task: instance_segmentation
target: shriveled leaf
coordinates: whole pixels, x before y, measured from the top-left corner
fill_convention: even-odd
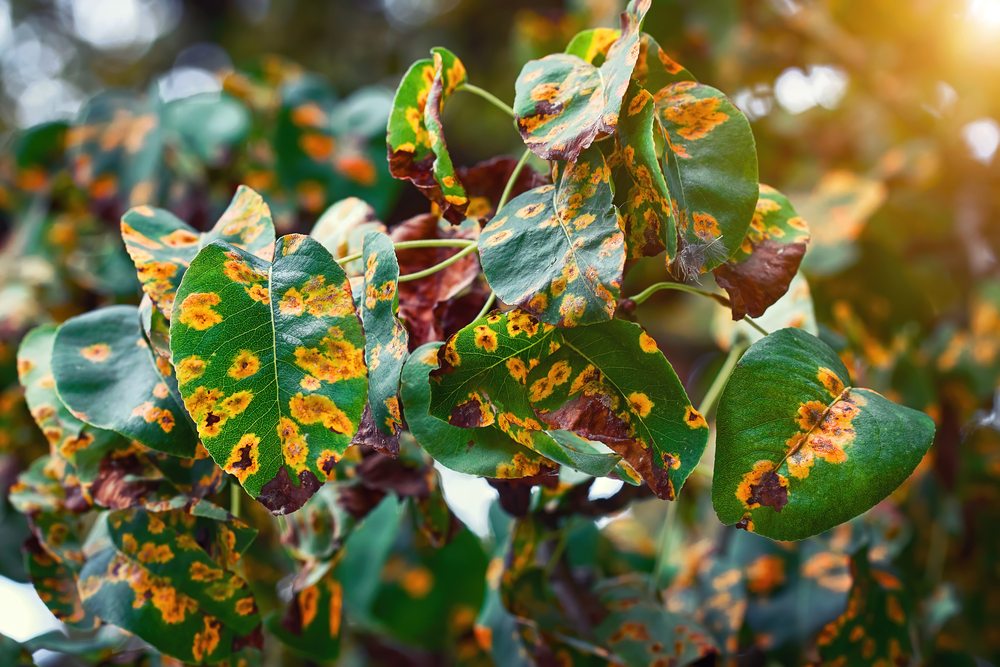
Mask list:
[[[169,319],[176,291],[187,267],[202,248],[216,240],[222,240],[235,245],[266,260],[270,260],[273,251],[274,229],[269,208],[260,195],[245,186],[240,186],[227,209],[210,232],[200,233],[168,211],[144,206],[132,208],[122,218],[121,229],[126,248],[135,265],[144,290],[164,315]]]
[[[518,306],[545,322],[563,327],[579,326],[611,319],[617,304],[625,258],[625,237],[612,198],[610,172],[599,149],[594,146],[582,154],[579,161],[565,165],[556,184],[543,186],[522,194],[506,204],[483,230],[480,253],[484,274],[500,300]],[[523,270],[525,266],[533,267],[532,271]]]
[[[881,501],[911,474],[933,441],[934,423],[927,415],[896,404],[870,390],[851,387],[848,371],[830,347],[802,330],[789,328],[774,332],[753,345],[737,365],[721,397],[717,417],[718,426],[713,503],[720,520],[778,540],[797,540],[816,534],[863,513]]]
[[[180,287],[171,320],[171,342],[181,393],[203,441],[215,460],[275,515],[299,509],[327,477],[347,449],[361,419],[367,388],[364,340],[347,277],[325,248],[309,236],[291,235],[277,240],[273,264],[219,240],[208,246],[194,259]]]
[[[459,428],[428,414],[431,392],[428,375],[438,364],[438,349],[442,343],[428,343],[419,348],[409,357],[403,370],[401,395],[406,412],[409,431],[424,450],[444,466],[462,473],[493,478],[515,478],[539,474],[547,463],[544,457],[518,443],[498,428],[491,427],[471,428]]]
[[[677,253],[670,266],[675,276],[685,279],[713,269],[734,254],[742,245],[751,221],[758,196],[758,178],[756,148],[748,120],[738,108],[718,90],[695,82],[684,81],[669,85],[654,95],[658,117],[667,139],[664,155],[664,173],[674,206],[679,236]]]
[[[112,306],[75,317],[61,325],[56,334],[53,346],[52,369],[59,395],[73,414],[87,423],[122,434],[158,451],[181,456],[194,456],[197,440],[195,430],[185,414],[170,363],[153,352],[143,336],[140,326],[138,311],[134,306]]]
[[[598,67],[573,54],[554,54],[526,64],[516,80],[514,108],[518,127],[526,145],[542,159],[574,162],[595,140],[615,133],[623,98],[638,57],[641,24],[651,4],[651,0],[631,0],[621,18],[621,36],[609,47],[603,63]],[[588,56],[594,39],[586,50],[577,49]],[[599,33],[605,39],[608,33]]]
[[[470,200],[466,213],[467,217],[491,218],[510,177],[518,162],[516,158],[505,156],[498,156],[469,167],[459,167],[459,177],[465,188]],[[536,171],[531,166],[524,164],[511,189],[510,197],[515,197],[527,191],[549,183],[549,179]]]
[[[355,444],[366,444],[389,456],[399,456],[399,434],[403,423],[399,398],[400,375],[408,353],[408,338],[406,330],[395,316],[399,270],[392,240],[380,231],[371,231],[365,235],[363,242],[364,280],[364,292],[361,302],[361,318],[366,338],[365,359],[368,369],[368,399],[361,425],[355,437]]]
[[[786,292],[799,267],[809,239],[808,223],[797,215],[786,197],[773,188],[760,183],[760,193],[749,231],[741,247],[731,259],[713,270],[717,283],[726,290],[732,303],[732,318],[738,321],[745,316],[759,317]]]
[[[433,202],[440,206],[444,217],[454,223],[459,223],[464,219],[468,201],[467,195],[455,172],[443,135],[440,117],[443,105],[451,94],[465,85],[467,78],[465,67],[456,56],[446,49],[438,47],[432,49],[433,59],[419,60],[411,66],[400,83],[395,96],[387,130],[388,155],[391,173],[396,178],[410,180]]]
[[[113,512],[106,519],[110,544],[96,552],[87,562],[80,574],[80,592],[86,609],[104,620],[136,634],[165,654],[183,661],[200,664],[217,662],[248,645],[260,646],[260,621],[255,600],[245,581],[231,571],[248,543],[238,536],[247,529],[221,511],[205,511],[195,505],[190,512],[183,509],[154,512],[136,509]],[[220,549],[220,541],[234,546]]]
[[[569,431],[588,439],[602,442],[619,454],[636,470],[659,497],[672,500],[700,459],[707,444],[708,430],[706,421],[692,406],[676,374],[655,343],[639,326],[619,319],[586,328],[560,330],[561,337],[555,340],[557,350],[529,372],[526,385],[529,399],[540,419],[551,428]]]

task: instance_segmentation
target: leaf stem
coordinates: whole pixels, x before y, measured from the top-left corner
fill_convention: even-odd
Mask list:
[[[764,329],[748,316],[744,317],[745,322],[755,329],[764,336],[768,336],[769,332]]]
[[[474,321],[482,318],[489,312],[493,305],[496,299],[496,295],[492,291],[489,297],[480,311],[473,320]]]
[[[710,298],[726,306],[731,306],[730,301],[724,296],[698,289],[683,283],[671,282],[661,282],[650,286],[638,294],[629,299],[637,305],[642,303],[656,292],[665,289],[671,289],[690,293]]]
[[[424,278],[437,272],[456,262],[460,259],[478,250],[478,245],[476,241],[468,245],[451,257],[430,268],[417,272],[405,275],[399,276],[399,282],[405,282]]]
[[[429,239],[423,240],[405,241],[394,244],[394,249],[402,249],[428,247],[463,247],[475,244],[476,241],[465,239]],[[338,264],[343,265],[363,257],[360,251],[336,260]]]
[[[241,518],[241,510],[242,488],[240,484],[235,483],[231,480],[230,484],[231,494],[230,513],[237,519]]]
[[[699,413],[707,419],[707,415],[715,406],[731,374],[742,355],[749,346],[742,336],[734,342],[722,367],[707,391],[698,409]]]
[[[531,153],[531,149],[526,149],[511,173],[506,184],[499,202],[497,206],[497,213],[501,210],[508,201],[514,185]]]
[[[515,117],[515,113],[513,109],[501,100],[491,93],[477,86],[467,83],[460,89],[474,94],[486,100],[513,118]]]

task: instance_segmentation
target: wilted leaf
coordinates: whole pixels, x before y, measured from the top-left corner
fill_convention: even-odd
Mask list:
[[[527,146],[538,156],[547,160],[563,160],[574,162],[592,142],[615,132],[623,99],[638,56],[641,24],[651,4],[650,0],[631,0],[621,18],[621,36],[609,47],[602,65],[596,67],[579,56],[571,54],[553,54],[526,64],[516,80],[514,108],[518,127]],[[592,40],[584,55],[588,55],[592,46],[596,54],[598,41]],[[607,38],[608,33],[594,33],[595,37]]]
[[[53,345],[52,369],[59,394],[73,415],[92,425],[111,430],[136,440],[151,449],[181,456],[194,456],[197,440],[195,431],[183,408],[170,363],[155,353],[143,337],[137,308],[133,306],[113,306],[74,317],[59,327]]]
[[[470,200],[466,215],[470,217],[491,218],[518,161],[515,157],[498,156],[469,167],[460,167],[459,177],[465,188]],[[511,189],[510,197],[515,197],[527,191],[549,183],[548,178],[537,172],[530,166],[525,163]]]
[[[367,388],[367,371],[363,355],[364,339],[346,275],[324,248],[310,236],[290,235],[277,240],[273,264],[219,240],[204,248],[193,261],[178,291],[171,323],[171,342],[181,393],[206,447],[218,464],[237,477],[248,493],[277,515],[296,511],[315,491],[347,449],[361,419]]]
[[[858,515],[880,502],[910,475],[927,450],[934,435],[934,421],[922,413],[895,404],[875,392],[851,387],[847,370],[831,348],[802,330],[789,328],[774,332],[752,346],[734,370],[722,395],[717,414],[718,429],[713,503],[720,520],[777,540],[795,540],[814,535]]]
[[[717,283],[726,290],[732,303],[732,318],[738,321],[745,316],[759,317],[786,292],[799,267],[809,239],[808,224],[794,212],[787,198],[771,187],[760,184],[760,194],[749,230],[742,246],[730,260],[713,269]]]
[[[387,130],[388,156],[391,173],[396,178],[410,180],[433,202],[440,206],[444,217],[456,224],[463,220],[469,199],[456,173],[446,146],[441,126],[440,115],[446,99],[467,82],[466,70],[460,60],[446,48],[432,48],[433,58],[416,61],[404,76],[397,89]]]
[[[523,194],[507,203],[484,229],[480,243],[480,254],[485,276],[500,300],[518,306],[543,321],[563,327],[579,326],[611,319],[617,304],[625,258],[625,239],[612,198],[610,172],[599,149],[595,147],[586,151],[578,162],[565,165],[556,184],[543,186]],[[533,271],[524,271],[525,266],[533,266]]]
[[[235,245],[266,260],[270,260],[273,251],[274,229],[269,208],[258,194],[246,186],[240,186],[227,209],[210,232],[200,233],[168,211],[144,206],[133,208],[126,213],[121,222],[122,236],[129,254],[135,264],[143,288],[163,314],[169,319],[176,291],[187,267],[201,249],[213,241],[222,240]]]

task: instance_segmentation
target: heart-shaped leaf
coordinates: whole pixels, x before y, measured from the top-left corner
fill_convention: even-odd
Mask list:
[[[270,210],[259,194],[245,186],[240,186],[227,209],[211,231],[201,234],[168,211],[145,206],[132,208],[122,217],[121,228],[127,251],[135,264],[143,288],[163,314],[169,319],[176,290],[188,265],[203,247],[216,240],[226,241],[257,255],[266,260],[270,260],[275,236]]]
[[[786,292],[799,267],[809,239],[809,229],[807,223],[797,215],[786,197],[773,188],[760,183],[760,193],[750,227],[742,246],[731,259],[713,270],[717,283],[728,292],[732,306],[732,318],[738,321],[745,316],[759,317]]]
[[[680,278],[695,276],[714,268],[733,255],[742,245],[751,221],[758,196],[757,158],[755,144],[748,120],[736,106],[718,90],[695,82],[685,81],[672,84],[654,94],[658,117],[668,139],[664,154],[664,175],[676,208],[674,212],[680,238],[678,252],[671,265],[673,273]]]
[[[599,149],[594,147],[584,152],[577,162],[564,165],[556,184],[535,188],[509,201],[484,229],[480,242],[480,256],[485,276],[499,299],[508,304],[516,305],[544,322],[566,327],[585,325],[610,319],[616,308],[625,260],[625,239],[612,198],[610,171]],[[533,271],[524,271],[525,266],[535,267]]]
[[[277,240],[273,264],[219,240],[205,247],[192,262],[178,291],[171,320],[171,345],[181,394],[206,447],[218,464],[237,477],[248,493],[277,515],[297,510],[316,490],[348,448],[362,415],[368,385],[363,350],[365,341],[346,275],[325,248],[309,236],[291,235]]]
[[[151,349],[141,331],[138,309],[133,306],[111,306],[72,318],[59,327],[53,343],[52,369],[58,392],[66,406],[77,418],[100,428],[111,430],[138,441],[150,449],[185,457],[194,456],[198,438],[184,410],[170,364]]]
[[[574,162],[595,140],[613,134],[617,125],[624,95],[638,57],[641,25],[652,0],[631,0],[621,16],[621,36],[609,47],[603,63],[598,67],[574,54],[554,54],[526,64],[516,80],[514,108],[518,127],[526,145],[542,159]],[[585,51],[597,53],[599,48],[592,42]]]
[[[738,363],[720,399],[717,416],[718,430],[712,501],[720,520],[777,540],[796,540],[817,534],[863,513],[885,498],[911,474],[933,441],[934,423],[927,415],[896,404],[873,391],[851,387],[848,371],[830,347],[801,329],[787,328],[773,333],[754,344]]]

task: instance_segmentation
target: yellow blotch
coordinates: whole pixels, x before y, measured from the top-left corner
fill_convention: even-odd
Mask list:
[[[747,568],[747,586],[750,591],[757,594],[767,594],[785,582],[785,562],[780,556],[772,555],[763,555],[752,562]]]
[[[296,364],[301,368],[318,379],[331,383],[362,376],[366,373],[363,350],[356,347],[349,342],[341,340],[332,335],[323,339],[318,348],[299,347],[295,351]],[[325,351],[320,350],[325,347]]]
[[[664,118],[678,126],[677,133],[682,137],[689,140],[694,140],[702,138],[719,125],[727,120],[729,116],[718,109],[722,99],[715,97],[698,99],[688,94],[675,95],[669,98],[669,106],[665,106],[661,111]],[[679,91],[675,88],[674,93]]]
[[[546,203],[537,203],[525,206],[516,212],[515,216],[519,218],[530,218],[536,216],[546,209]]]
[[[494,352],[497,348],[497,333],[485,325],[481,325],[474,328],[474,336],[475,343],[478,348],[483,349],[488,352]]]
[[[172,368],[168,360],[156,354],[155,362],[158,370],[160,374],[166,377],[171,376],[172,372]]]
[[[247,293],[253,300],[265,304],[270,304],[269,294],[269,290],[259,284],[255,284],[248,288],[244,288]]]
[[[691,406],[686,406],[685,413],[685,422],[690,429],[704,428],[708,428],[708,424],[703,415],[702,415],[695,409]]]
[[[132,534],[128,533],[124,533],[122,536],[122,551],[127,554],[134,554],[138,548],[137,542]]]
[[[421,599],[427,596],[433,587],[434,581],[434,577],[430,570],[424,566],[419,565],[414,568],[407,571],[400,582],[400,585],[409,597],[416,599]]]
[[[513,357],[507,360],[506,365],[511,375],[523,385],[526,381],[528,370],[523,361],[517,358]]]
[[[160,237],[160,241],[165,245],[174,248],[192,245],[198,242],[199,236],[191,231],[183,229],[177,229],[169,234]]]
[[[325,285],[325,279],[324,275],[317,275],[306,282],[303,288],[305,310],[314,317],[341,317],[353,312],[353,298],[348,284],[336,285]]]
[[[93,363],[99,363],[107,360],[111,352],[111,347],[104,343],[98,343],[80,349],[80,353],[84,358]]]
[[[553,386],[551,380],[547,377],[536,380],[530,387],[530,400],[533,402],[541,401],[551,395],[553,391]]]
[[[258,372],[260,368],[259,358],[249,350],[240,350],[234,358],[233,362],[228,371],[228,375],[233,378],[239,380],[245,379],[252,376]]]
[[[206,615],[204,619],[204,630],[195,634],[192,650],[192,654],[197,662],[202,662],[206,657],[211,655],[216,649],[220,640],[219,628],[221,625],[213,616]]]
[[[130,226],[128,223],[122,222],[121,227],[122,237],[126,244],[131,245],[138,245],[148,249],[154,250],[162,248],[162,245],[150,239]]]
[[[503,230],[487,238],[485,242],[488,247],[493,247],[502,243],[511,237],[514,233],[510,230]]]
[[[169,393],[169,390],[166,384],[161,382],[154,386],[153,393],[154,397],[161,399],[166,398]]]
[[[641,417],[647,417],[653,406],[653,404],[646,394],[639,392],[633,392],[628,398],[629,406],[633,413],[637,414]]]
[[[305,629],[312,623],[316,616],[317,612],[317,604],[319,597],[319,590],[318,586],[314,585],[303,590],[299,593],[297,601],[299,608],[302,628]]]
[[[248,286],[253,283],[266,281],[268,276],[255,270],[236,252],[226,252],[225,254],[231,258],[223,263],[223,272],[226,277],[235,282]]]
[[[321,386],[320,380],[310,375],[305,375],[300,382],[300,386],[304,389],[308,391],[314,391],[318,390]]]
[[[833,398],[838,398],[844,389],[844,384],[836,374],[831,370],[824,367],[820,367],[816,378],[821,382]]]
[[[246,409],[253,398],[253,393],[248,390],[242,390],[236,392],[222,401],[219,407],[230,417],[236,416],[242,413]]]
[[[182,385],[203,375],[209,362],[196,355],[194,355],[181,360],[177,366],[177,377],[178,383]]]
[[[563,384],[569,379],[571,372],[571,368],[568,362],[564,361],[558,361],[550,368],[547,374],[547,378],[551,383],[553,387]]]
[[[323,426],[335,432],[344,434],[352,432],[353,426],[343,411],[338,408],[333,401],[323,395],[316,395],[304,396],[300,393],[291,399],[289,405],[292,417],[302,424],[310,424],[321,422]]]
[[[139,549],[136,556],[139,561],[143,563],[148,563],[152,562],[159,563],[166,563],[173,559],[174,555],[167,544],[157,545],[152,542],[145,542]]]
[[[643,352],[650,353],[654,353],[658,351],[658,347],[656,341],[646,333],[642,332],[640,335],[639,340],[640,347]]]
[[[305,305],[303,297],[300,291],[294,287],[286,290],[279,303],[279,312],[284,315],[295,316],[301,316],[305,311]]]
[[[342,456],[331,450],[324,450],[317,459],[317,467],[324,472],[328,481],[335,479],[336,475],[335,466]]]
[[[395,433],[401,424],[401,414],[399,404],[398,396],[392,396],[384,401],[384,404],[389,414],[384,421],[384,426]]]
[[[304,439],[300,434],[297,426],[291,419],[281,418],[277,427],[277,431],[282,444],[282,451],[285,463],[299,471],[304,469],[308,455],[308,447]]]
[[[511,312],[507,315],[507,329],[508,333],[512,338],[524,332],[529,338],[534,336],[538,330],[538,324],[537,320],[524,311],[518,309]]]
[[[255,613],[257,610],[253,596],[241,599],[235,604],[235,609],[238,614],[246,616]]]
[[[185,399],[185,405],[188,411],[196,421],[201,421],[205,414],[216,405],[216,403],[225,395],[220,389],[208,389],[204,387],[198,387],[195,391]]]
[[[251,432],[243,435],[223,467],[225,471],[237,477],[242,485],[246,478],[258,472],[259,445],[260,439]]]
[[[212,306],[217,305],[220,301],[218,294],[214,293],[192,293],[185,298],[181,305],[180,322],[200,331],[205,330],[222,321],[222,316],[213,310]]]
[[[692,215],[693,223],[693,228],[696,235],[704,241],[711,241],[720,237],[722,233],[717,221],[714,217],[707,213],[696,212]]]
[[[458,353],[456,348],[454,339],[450,339],[445,345],[444,358],[446,362],[452,366],[456,367],[460,365],[461,361],[460,355]]]
[[[751,487],[757,486],[764,474],[771,472],[774,468],[773,462],[766,460],[762,460],[755,463],[752,470],[744,475],[735,493],[736,497],[749,509],[754,509],[760,506],[758,502],[750,503]],[[784,479],[779,477],[779,482]],[[787,480],[783,485],[787,486]]]
[[[155,534],[160,534],[165,528],[165,523],[158,517],[154,515],[150,514],[148,517],[148,529],[150,533]]]

